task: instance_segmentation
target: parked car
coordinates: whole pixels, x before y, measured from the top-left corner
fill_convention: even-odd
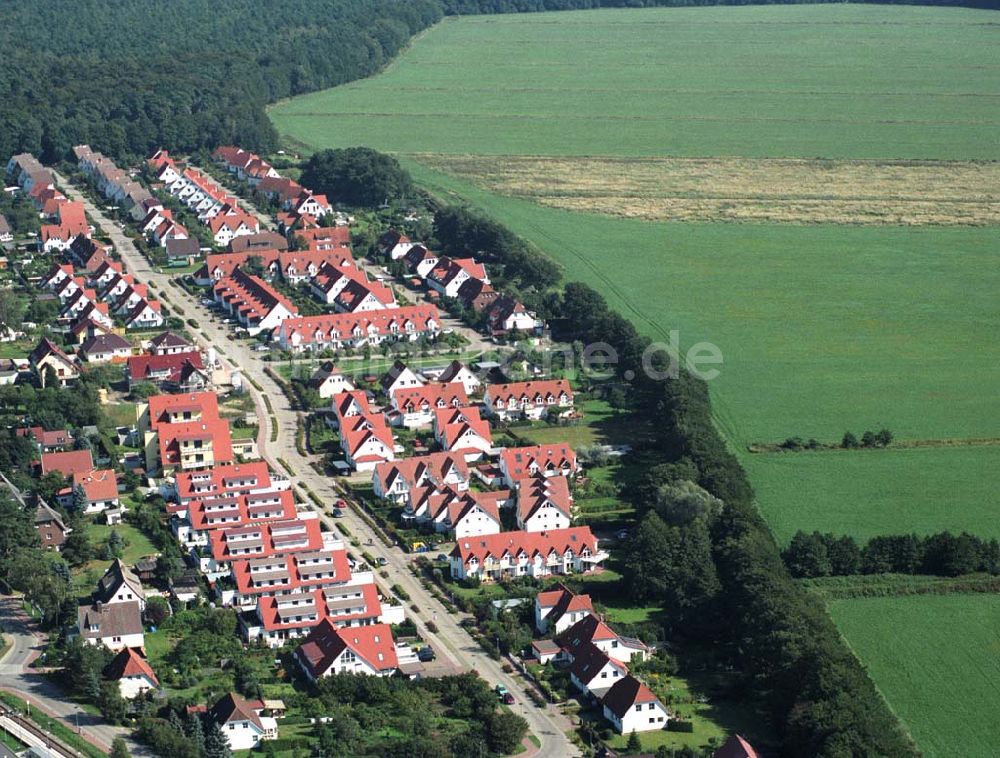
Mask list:
[[[336,507],[332,509],[332,516],[335,518],[341,518],[345,515],[342,509]]]
[[[382,567],[388,565],[388,560],[384,557],[380,556],[377,560],[378,565]]]
[[[442,562],[447,563],[449,560],[448,555],[444,553],[439,553],[436,557],[435,561],[440,562]]]
[[[502,702],[507,705],[512,705],[515,703],[515,699],[513,695],[508,691],[502,698]]]
[[[418,660],[422,662],[427,662],[432,661],[436,658],[436,654],[431,646],[427,645],[420,649],[417,654]]]
[[[505,697],[510,694],[506,687],[502,684],[497,684],[495,687],[495,691],[499,699],[503,699]]]

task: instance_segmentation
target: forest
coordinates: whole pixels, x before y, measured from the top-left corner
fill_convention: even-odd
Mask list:
[[[44,0],[36,3],[4,3],[0,8],[0,85],[0,156],[30,151],[47,163],[64,159],[72,145],[84,143],[121,160],[146,155],[159,145],[181,153],[231,143],[263,153],[277,148],[277,135],[263,108],[270,102],[369,76],[382,68],[418,33],[447,15],[523,12],[593,8],[749,4],[740,0],[499,0],[287,0],[237,0],[219,4],[196,0]],[[925,4],[997,8],[1000,0],[939,0]]]

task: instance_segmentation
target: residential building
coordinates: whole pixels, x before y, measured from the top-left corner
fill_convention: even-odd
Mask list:
[[[46,504],[43,500],[39,499],[35,514],[34,522],[35,528],[38,533],[43,548],[61,551],[67,536],[72,530],[67,527],[58,512]]]
[[[406,504],[409,500],[410,493],[420,488],[431,486],[441,489],[449,488],[461,493],[469,489],[470,473],[463,457],[443,452],[385,462],[376,465],[373,476],[373,492],[378,497],[391,500],[399,504]]]
[[[570,446],[564,443],[541,445],[516,448],[504,448],[500,454],[500,470],[508,487],[517,488],[521,481],[530,477],[542,476],[547,477],[553,476],[572,477],[578,472],[577,456]]]
[[[52,376],[58,385],[64,386],[79,378],[80,372],[73,360],[60,348],[47,338],[43,338],[28,356],[28,360],[43,389]]]
[[[459,540],[449,556],[451,575],[456,579],[477,576],[484,581],[501,581],[523,576],[538,578],[554,574],[584,573],[598,569],[608,554],[600,550],[597,539],[588,527],[574,527],[550,532],[509,531],[487,536],[471,537]]]
[[[145,692],[158,689],[160,685],[158,679],[149,663],[139,649],[125,647],[121,649],[104,670],[104,675],[107,680],[118,682],[121,697],[128,700],[137,697]]]
[[[369,626],[344,628],[336,626],[330,619],[323,619],[310,633],[295,653],[296,659],[306,676],[312,681],[334,674],[361,674],[375,676],[390,676],[398,670],[398,662],[395,645],[390,627],[385,624],[376,624]]]
[[[246,273],[238,267],[231,276],[217,282],[213,287],[214,300],[219,303],[245,327],[250,336],[254,336],[263,331],[271,333],[282,321],[296,317],[299,311],[290,301],[261,279]]]
[[[346,377],[342,371],[331,362],[327,361],[321,364],[311,377],[309,383],[309,387],[317,392],[321,399],[329,399],[338,394],[355,390],[354,384]]]
[[[617,681],[604,695],[601,702],[604,717],[610,721],[617,732],[624,734],[666,729],[669,715],[667,709],[645,684],[629,673]]]
[[[572,659],[582,647],[591,644],[595,645],[615,660],[626,664],[636,659],[645,660],[652,654],[652,650],[640,640],[619,635],[608,625],[594,614],[584,616],[556,638],[556,642],[561,646],[566,657]]]
[[[89,363],[125,362],[132,353],[132,346],[130,342],[117,334],[111,333],[95,335],[86,340],[79,349],[79,355]]]
[[[421,387],[425,384],[421,378],[401,361],[397,360],[393,365],[380,380],[380,385],[386,396],[391,398],[397,390]]]
[[[519,528],[531,532],[538,532],[569,528],[572,522],[572,512],[573,500],[570,493],[567,478],[562,476],[549,477],[538,475],[519,481],[517,488],[517,523]]]
[[[459,290],[463,283],[470,279],[476,279],[489,284],[489,280],[484,266],[471,258],[459,259],[454,259],[447,257],[441,257],[426,278],[428,286],[442,296],[454,298],[458,296]]]
[[[373,471],[377,463],[394,460],[394,450],[395,445],[392,433],[381,414],[364,414],[345,417],[339,420],[340,444],[348,464],[357,471]]]
[[[575,594],[560,583],[555,589],[541,592],[536,595],[534,604],[535,612],[535,628],[539,634],[558,635],[584,618],[593,614],[592,600],[588,594]]]
[[[573,392],[567,380],[533,381],[487,385],[484,394],[484,404],[487,414],[504,420],[522,418],[536,419],[556,415],[561,415],[572,408],[574,403]]]
[[[74,505],[77,493],[82,493],[83,499],[83,514],[90,514],[100,513],[109,509],[118,508],[120,503],[116,473],[110,469],[97,469],[85,472],[74,472],[72,476],[72,486],[59,493],[60,501],[67,508]]]
[[[422,337],[434,338],[439,332],[441,320],[438,310],[434,306],[418,305],[358,313],[346,313],[285,319],[275,332],[275,339],[282,349],[294,351],[355,348],[367,345],[377,346],[386,342],[415,341]]]
[[[91,604],[83,604],[79,606],[77,627],[80,635],[87,644],[98,645],[102,644],[114,651],[119,651],[125,648],[141,648],[145,645],[140,605],[137,601],[106,603],[96,601]]]
[[[236,693],[229,693],[217,702],[208,712],[208,717],[216,722],[225,736],[232,751],[250,750],[263,741],[278,739],[278,725],[273,717],[260,715],[264,709],[263,701],[248,701]]]
[[[442,383],[457,383],[461,384],[468,395],[473,395],[478,394],[483,387],[483,383],[477,375],[468,367],[458,360],[454,360],[442,371],[436,375],[435,380]]]
[[[79,450],[59,451],[42,454],[40,458],[40,468],[42,476],[54,471],[61,473],[64,477],[71,477],[78,473],[82,474],[94,470],[93,456],[89,449],[84,448]]]
[[[599,698],[609,691],[617,682],[628,675],[628,670],[625,665],[609,656],[596,646],[592,644],[587,644],[577,651],[570,665],[569,671],[572,684],[584,693]]]
[[[466,461],[476,461],[493,451],[493,444],[489,422],[481,418],[478,407],[473,407],[436,409],[433,422],[435,439],[446,451],[462,455]]]
[[[150,340],[148,350],[155,355],[170,355],[182,353],[187,353],[198,352],[198,348],[194,343],[187,339],[170,331],[165,331]]]
[[[429,427],[434,421],[436,411],[461,408],[469,406],[469,400],[461,384],[439,384],[435,383],[422,386],[396,389],[390,395],[392,409],[388,415],[391,425],[409,428]]]

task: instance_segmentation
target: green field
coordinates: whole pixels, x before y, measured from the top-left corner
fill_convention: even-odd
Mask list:
[[[1000,447],[986,446],[866,451],[745,455],[742,461],[757,489],[758,501],[780,544],[785,544],[797,530],[845,533],[861,538],[894,533],[928,534],[944,530],[971,532],[986,538],[1000,538],[995,476],[986,474],[1000,470]]]
[[[300,97],[271,110],[278,129],[309,145],[353,145],[361,142],[395,152],[556,155],[793,156],[936,158],[996,158],[994,130],[1000,121],[1000,102],[996,90],[997,63],[990,50],[997,37],[990,11],[835,5],[827,6],[618,10],[450,18],[431,30],[381,76]]]
[[[850,172],[850,158],[881,166],[879,159],[996,160],[1000,102],[996,15],[990,11],[898,6],[791,6],[614,10],[450,18],[422,35],[403,56],[376,77],[282,103],[270,110],[277,129],[300,151],[364,144],[395,153],[418,181],[439,196],[483,208],[563,265],[566,279],[590,283],[648,336],[665,341],[675,329],[683,347],[707,340],[725,357],[720,376],[710,382],[717,422],[747,467],[762,511],[782,544],[800,527],[867,537],[885,532],[954,530],[1000,537],[998,447],[945,447],[951,440],[1000,438],[1000,395],[995,389],[1000,360],[1000,226],[967,226],[955,209],[976,197],[995,208],[1000,189],[988,163],[940,164],[942,195],[902,167],[898,183],[873,186]],[[997,628],[1000,611],[995,599],[958,597],[836,602],[833,615],[924,751],[931,755],[985,755],[995,744]],[[750,455],[746,446],[796,436],[830,442],[885,425],[901,440],[939,440],[940,447],[872,451]],[[786,156],[806,159],[787,174],[792,185],[749,185],[742,191],[710,174]],[[700,202],[718,189],[710,215],[649,215],[645,218],[701,218],[699,222],[640,221],[642,202],[689,202],[673,190],[675,177],[694,187]],[[900,202],[954,201],[951,217],[870,225],[868,204]],[[719,159],[709,166],[691,162],[636,185],[626,161],[593,161],[593,155],[624,158],[697,157]],[[559,169],[519,187],[506,157],[537,156]],[[844,218],[782,214],[782,206],[827,204],[844,203]],[[769,223],[732,223],[741,204],[762,198]],[[848,181],[825,194],[823,158],[838,159]],[[982,179],[947,185],[949,164]],[[608,209],[623,197],[640,211]]]
[[[854,651],[867,667],[893,709],[899,715],[928,758],[985,758],[996,755],[1000,734],[996,703],[1000,702],[1000,597],[989,595],[956,595],[895,598],[856,599],[832,602],[830,611]]]

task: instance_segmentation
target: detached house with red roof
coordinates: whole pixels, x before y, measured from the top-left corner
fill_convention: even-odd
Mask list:
[[[409,503],[403,513],[404,524],[408,519],[420,522],[430,521],[437,532],[447,532],[458,538],[498,534],[502,528],[499,509],[509,501],[510,491],[474,492],[470,490],[460,493],[448,488],[424,487],[413,492]]]
[[[463,408],[470,404],[462,384],[429,384],[423,386],[397,389],[391,393],[391,402],[392,410],[389,414],[390,423],[394,426],[401,426],[407,428],[418,428],[430,426],[434,420],[436,412],[443,410]]]
[[[440,489],[449,488],[459,492],[468,491],[470,484],[470,472],[463,458],[447,452],[440,452],[427,455],[407,458],[376,464],[373,476],[373,492],[378,497],[392,501],[401,505],[409,502],[411,493],[421,488],[432,487]]]
[[[381,414],[363,414],[361,415],[344,417],[339,421],[340,444],[348,464],[357,471],[372,471],[378,463],[395,460],[394,450],[395,444],[392,433]]]
[[[262,701],[249,701],[235,693],[228,693],[207,712],[207,716],[218,724],[229,745],[230,751],[250,750],[263,741],[277,739],[279,734],[276,720],[272,717],[261,715],[265,709]]]
[[[552,415],[560,415],[573,408],[574,396],[568,381],[560,379],[558,380],[532,381],[503,384],[492,384],[487,386],[484,395],[484,404],[487,414],[504,420],[521,418],[538,419]]]
[[[271,332],[284,321],[298,316],[298,309],[290,301],[261,279],[246,273],[238,267],[231,276],[217,282],[213,287],[213,299],[219,303],[246,328],[251,337],[263,332]]]
[[[376,245],[379,252],[382,256],[387,256],[392,260],[398,260],[404,257],[407,253],[414,245],[409,237],[394,229],[390,229],[382,234],[378,240]]]
[[[517,488],[522,480],[535,476],[549,477],[554,476],[573,477],[578,471],[577,456],[570,446],[564,443],[553,443],[543,445],[515,448],[504,448],[500,454],[500,470],[508,487]]]
[[[475,576],[485,581],[502,581],[524,576],[539,578],[554,574],[585,573],[596,569],[607,557],[607,553],[599,549],[598,540],[588,527],[575,527],[548,532],[509,531],[487,536],[471,537],[459,540],[449,556],[451,576],[459,580]]]
[[[426,277],[427,284],[433,290],[445,297],[457,297],[460,288],[468,279],[475,279],[487,284],[489,280],[484,265],[471,258],[457,259],[442,257]]]
[[[435,409],[433,427],[435,439],[446,451],[460,455],[468,462],[479,460],[493,450],[493,443],[489,423],[481,418],[478,407],[471,407]]]
[[[593,613],[592,599],[586,594],[575,594],[560,583],[555,589],[537,593],[534,604],[535,616],[535,627],[538,633],[558,635],[582,619]]]
[[[130,648],[123,648],[104,670],[104,675],[108,680],[117,682],[121,697],[128,700],[137,697],[145,692],[158,689],[160,685],[158,679],[149,663],[143,655],[141,650]]]
[[[572,522],[572,514],[573,500],[570,494],[567,478],[562,476],[547,477],[537,476],[520,481],[517,490],[517,523],[519,528],[529,532],[537,532],[569,528]]]
[[[338,627],[328,619],[324,619],[311,632],[296,652],[296,660],[311,682],[335,674],[359,674],[383,677],[393,675],[398,669],[398,658],[390,627],[385,624],[346,628]]]
[[[660,730],[667,728],[669,714],[665,706],[646,685],[629,673],[616,682],[604,695],[601,701],[603,714],[612,724],[616,731],[622,734]]]
[[[74,472],[72,479],[72,487],[60,492],[59,496],[60,502],[65,507],[71,507],[78,492],[83,494],[83,514],[89,514],[100,513],[110,509],[118,508],[120,503],[117,478],[115,471],[108,469]]]
[[[78,473],[85,473],[94,470],[93,458],[90,449],[83,449],[79,450],[62,451],[43,453],[40,460],[40,469],[43,476],[53,471],[58,472],[67,477],[71,477]]]

